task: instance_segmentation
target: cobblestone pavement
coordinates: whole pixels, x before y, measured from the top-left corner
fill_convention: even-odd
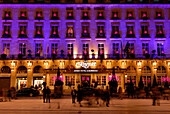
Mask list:
[[[115,98],[110,100],[110,106],[108,107],[105,106],[102,101],[100,101],[100,105],[97,105],[95,101],[92,105],[87,105],[89,104],[85,101],[82,102],[83,107],[79,107],[79,105],[78,103],[74,104],[71,103],[72,101],[70,97],[59,99],[51,99],[51,103],[43,103],[42,99],[38,97],[34,98],[20,98],[16,100],[12,100],[11,102],[0,102],[0,114],[25,114],[45,114],[50,112],[50,114],[56,113],[67,113],[72,114],[77,113],[81,113],[85,114],[86,113],[90,114],[95,113],[95,114],[112,113],[125,114],[123,113],[129,114],[133,114],[131,113],[138,114],[144,114],[142,113],[149,114],[160,114],[158,113],[165,114],[170,114],[170,100],[160,100],[160,106],[152,106],[152,99],[126,99],[120,100]]]

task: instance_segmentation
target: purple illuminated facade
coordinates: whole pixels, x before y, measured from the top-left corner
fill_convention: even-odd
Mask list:
[[[1,70],[0,77],[0,82],[6,81],[7,85],[2,85],[5,87],[15,87],[18,89],[27,86],[27,87],[39,85],[45,80],[52,90],[53,87],[58,66],[61,70],[61,74],[60,78],[63,80],[65,92],[69,92],[69,82],[73,86],[77,87],[84,80],[88,81],[90,85],[94,85],[94,81],[98,81],[99,87],[104,88],[107,86],[112,74],[112,68],[116,66],[116,76],[119,86],[124,87],[125,83],[128,83],[131,78],[137,87],[139,82],[141,75],[145,86],[151,85],[153,80],[153,76],[156,75],[158,83],[163,86],[166,80],[169,80],[170,74],[169,72],[170,64],[170,4],[23,4],[0,4],[0,52],[2,52],[1,56],[0,65]],[[76,67],[77,62],[94,63],[96,64],[85,68],[78,63]]]

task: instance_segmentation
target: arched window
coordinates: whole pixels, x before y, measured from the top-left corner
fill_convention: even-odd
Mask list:
[[[1,73],[11,73],[11,71],[10,67],[6,66],[3,66],[1,69]]]
[[[32,72],[37,73],[43,73],[43,68],[40,66],[35,66],[34,69],[34,71]]]
[[[164,66],[158,66],[157,71],[157,73],[166,73],[166,70]]]
[[[142,73],[151,73],[151,70],[149,66],[144,66],[142,69]]]
[[[127,68],[127,73],[135,73],[136,72],[136,68],[134,66],[130,66],[128,67]]]
[[[19,68],[18,66],[17,73],[27,73],[27,68],[24,66],[20,66]]]

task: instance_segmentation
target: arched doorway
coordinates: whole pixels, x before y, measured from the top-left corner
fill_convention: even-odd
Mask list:
[[[24,66],[19,66],[17,69],[17,89],[20,89],[28,87],[27,86],[27,68]]]

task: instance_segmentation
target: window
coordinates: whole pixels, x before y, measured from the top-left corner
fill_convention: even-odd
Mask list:
[[[129,43],[129,46],[130,54],[134,54],[134,43]]]
[[[165,37],[163,31],[163,25],[156,25],[156,37],[160,38]]]
[[[51,46],[51,52],[52,54],[56,54],[57,55],[58,48],[58,44],[56,43],[52,43]]]
[[[120,38],[119,30],[119,26],[112,26],[112,37],[115,38]]]
[[[19,38],[26,38],[27,37],[26,30],[26,26],[21,25],[20,28]]]
[[[51,20],[58,20],[59,19],[58,16],[58,12],[52,12],[52,16]]]
[[[73,25],[68,25],[67,28],[67,32],[66,37],[69,38],[73,38],[74,36],[74,34]]]
[[[160,12],[156,12],[156,19],[163,19],[162,12],[158,11]]]
[[[26,11],[22,11],[21,10],[19,19],[22,20],[26,20],[27,18],[27,16]]]
[[[73,13],[74,12],[71,11],[67,12],[67,19],[73,19]]]
[[[136,76],[129,76],[127,77],[127,81],[129,84],[132,79],[132,83],[134,84],[135,87],[136,83]]]
[[[97,38],[98,37],[105,37],[104,29],[104,25],[96,27],[98,28]]]
[[[142,69],[142,73],[151,73],[151,70],[149,66],[144,66]]]
[[[44,51],[43,50],[42,43],[36,43],[35,46],[35,54],[39,55],[40,54]]]
[[[26,54],[26,44],[24,43],[20,43],[19,46],[19,54],[22,54],[24,57]]]
[[[141,12],[141,19],[146,20],[148,19],[147,14],[147,12]]]
[[[165,85],[165,83],[168,79],[167,76],[157,76],[157,79],[158,85]]]
[[[119,19],[118,14],[118,12],[112,12],[112,19]]]
[[[102,12],[98,12],[98,16],[97,19],[104,19],[104,13]]]
[[[115,57],[118,53],[119,55],[119,43],[113,43],[113,54]]]
[[[98,44],[98,56],[100,57],[104,57],[104,44]]]
[[[149,44],[147,43],[142,43],[142,50],[143,56],[144,56],[149,53]]]
[[[49,84],[50,86],[54,86],[55,84],[55,82],[57,78],[57,76],[50,76],[50,80]]]
[[[84,20],[88,20],[89,19],[88,12],[83,12],[83,18]]]
[[[133,37],[135,37],[134,31],[134,27],[132,26],[127,26],[127,36],[128,38]]]
[[[75,86],[75,76],[65,76],[65,85],[67,86],[71,86],[69,85],[74,86]]]
[[[146,86],[151,86],[151,76],[142,76],[142,81],[145,87]]]
[[[89,26],[84,24],[82,27],[82,37],[90,37],[89,30]]]
[[[158,56],[164,56],[164,48],[163,43],[157,43],[157,52]]]
[[[3,54],[7,54],[5,55],[9,56],[10,48],[10,43],[3,43]]]
[[[106,85],[106,76],[97,76],[97,79],[98,85]]]
[[[8,25],[4,25],[4,32],[2,37],[5,38],[10,38],[11,37],[10,32],[10,28],[12,27]]]
[[[43,38],[42,31],[42,26],[36,26],[36,33],[35,38]]]
[[[157,71],[157,73],[166,73],[166,70],[164,66],[158,66]]]
[[[36,14],[36,18],[34,19],[38,20],[42,20],[43,18],[42,11],[37,11]]]
[[[142,32],[141,37],[144,38],[149,38],[150,37],[148,31],[148,26],[146,25],[142,25],[141,28],[142,28]]]
[[[73,44],[67,44],[67,50],[68,56],[73,57]]]
[[[89,53],[89,44],[83,44],[83,57],[86,57]]]
[[[127,14],[127,19],[134,19],[133,14],[133,13],[128,11]]]
[[[4,16],[4,20],[11,20],[11,12],[9,11],[5,11]]]
[[[51,26],[51,34],[50,38],[58,38],[59,37],[58,34],[58,26]]]

